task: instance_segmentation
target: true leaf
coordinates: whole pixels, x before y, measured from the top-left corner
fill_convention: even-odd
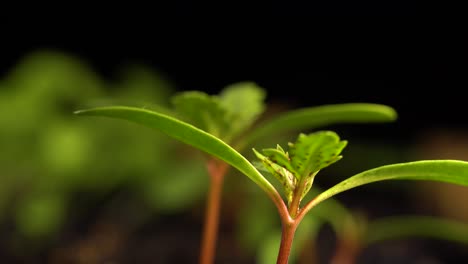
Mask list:
[[[262,162],[265,168],[281,182],[283,186],[289,203],[292,201],[294,191],[300,187],[301,196],[300,201],[307,193],[311,187],[315,176],[319,170],[335,162],[341,158],[340,154],[347,143],[346,141],[341,141],[337,134],[331,131],[320,131],[306,135],[301,133],[295,143],[290,143],[289,147],[290,155],[286,152],[278,145],[276,149],[267,149],[263,150],[264,156],[253,149],[254,153]]]
[[[295,143],[290,145],[290,157],[292,166],[300,179],[316,173],[321,169],[335,162],[341,158],[340,153],[346,145],[348,141],[340,141],[339,137],[335,132],[329,131],[320,131],[306,135],[301,133]]]
[[[296,186],[297,179],[289,170],[274,162],[267,157],[264,156],[254,149],[253,150],[258,159],[260,159],[262,165],[259,169],[268,171],[270,173],[282,184],[284,188],[283,188],[288,204],[292,201],[293,196],[293,192]]]
[[[291,173],[294,172],[294,168],[292,166],[290,159],[289,154],[283,150],[283,148],[279,145],[278,144],[276,149],[271,148],[263,149],[262,151],[265,156],[274,163],[275,163],[291,172]],[[298,178],[297,176],[294,177]]]

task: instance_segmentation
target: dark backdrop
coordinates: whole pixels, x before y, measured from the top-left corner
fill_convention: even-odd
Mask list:
[[[282,100],[300,106],[347,102],[371,102],[387,104],[396,108],[400,115],[399,126],[418,130],[436,126],[462,128],[467,126],[466,110],[467,64],[466,40],[461,27],[455,16],[439,16],[448,13],[441,7],[433,6],[426,15],[413,1],[375,4],[343,5],[307,5],[294,1],[288,4],[276,1],[266,7],[262,6],[198,6],[186,1],[175,1],[164,9],[153,7],[144,11],[129,8],[127,12],[65,12],[35,17],[11,18],[4,23],[5,34],[1,44],[0,57],[1,72],[5,73],[22,56],[35,49],[46,48],[61,50],[80,57],[91,63],[102,76],[111,79],[119,65],[129,62],[140,62],[148,64],[168,75],[180,90],[196,89],[214,93],[229,83],[245,80],[255,81],[268,90],[270,100]]]

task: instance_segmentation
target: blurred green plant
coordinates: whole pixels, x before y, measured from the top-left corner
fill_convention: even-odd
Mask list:
[[[165,213],[183,210],[198,202],[206,191],[206,182],[199,180],[205,171],[196,157],[162,135],[155,135],[149,131],[134,131],[132,126],[117,125],[112,122],[79,121],[70,119],[69,113],[78,107],[116,103],[143,105],[149,108],[167,104],[169,97],[175,90],[172,84],[156,71],[140,64],[128,64],[122,68],[113,82],[101,79],[88,64],[77,58],[61,52],[44,50],[31,53],[23,58],[0,82],[0,155],[0,223],[14,223],[14,236],[5,239],[14,239],[18,237],[44,244],[56,235],[72,217],[85,212],[79,205],[87,207],[118,189],[125,189],[155,211]],[[175,169],[180,162],[184,162],[184,169],[189,168],[189,172]],[[163,172],[171,167],[171,176]]]
[[[282,185],[284,198],[259,170],[234,148],[229,143],[240,149],[247,144],[233,141],[237,133],[250,124],[238,127],[240,120],[251,124],[262,108],[255,105],[256,100],[246,101],[250,99],[261,99],[258,92],[253,96],[231,94],[236,100],[226,100],[224,96],[217,97],[194,91],[182,94],[174,100],[176,110],[188,117],[196,126],[179,119],[177,114],[169,115],[140,108],[123,106],[112,106],[76,111],[79,115],[102,116],[126,120],[156,129],[182,142],[192,146],[208,154],[208,167],[212,181],[212,187],[208,200],[207,226],[217,226],[218,211],[209,209],[219,207],[220,184],[229,164],[247,176],[266,192],[276,206],[282,223],[282,234],[277,263],[287,263],[290,253],[294,236],[299,224],[310,210],[323,201],[341,192],[369,183],[386,180],[422,180],[441,181],[468,186],[468,163],[463,161],[445,160],[420,161],[388,165],[363,172],[349,178],[321,193],[301,208],[301,201],[307,195],[318,172],[341,158],[340,154],[347,142],[341,140],[334,131],[323,131],[307,134],[300,134],[296,142],[289,144],[289,151],[285,151],[280,145],[273,149],[263,149],[262,154],[254,149],[254,152],[261,162],[260,168],[274,175]],[[321,121],[329,122],[357,120],[364,121],[391,121],[395,116],[393,109],[383,106],[367,104],[348,104],[344,105],[323,106],[323,108],[302,110],[286,114],[262,126],[254,136],[242,138],[247,142],[256,137],[260,138],[279,129],[302,128],[315,125]],[[200,263],[212,263],[216,230],[208,230],[209,243],[203,243]],[[370,110],[353,114],[353,111],[333,112],[339,119],[309,118],[326,109],[340,109],[340,107],[362,110],[360,107]],[[240,94],[255,88],[254,83],[241,83],[239,88]],[[252,112],[243,112],[235,107],[247,101]]]

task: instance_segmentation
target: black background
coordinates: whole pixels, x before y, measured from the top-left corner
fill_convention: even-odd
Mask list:
[[[200,90],[215,93],[230,83],[246,80],[254,81],[268,90],[268,100],[280,100],[298,106],[351,102],[371,102],[392,105],[399,113],[399,128],[411,131],[435,127],[466,128],[467,122],[465,106],[467,43],[461,20],[457,16],[457,8],[430,4],[420,5],[413,1],[380,2],[374,4],[361,1],[354,4],[331,2],[327,4],[307,4],[296,1],[241,5],[197,5],[188,1],[173,1],[168,4],[137,8],[122,5],[118,12],[109,7],[100,11],[92,6],[70,6],[60,11],[37,12],[33,15],[13,15],[5,20],[1,48],[1,72],[6,73],[24,54],[42,48],[59,50],[81,57],[92,65],[104,78],[113,79],[119,66],[128,62],[139,62],[147,64],[165,73],[180,90]]]

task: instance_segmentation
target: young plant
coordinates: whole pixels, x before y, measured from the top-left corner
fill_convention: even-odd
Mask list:
[[[429,180],[442,181],[464,185],[468,185],[468,163],[463,161],[445,160],[418,161],[384,166],[358,174],[321,193],[302,208],[300,206],[301,201],[305,195],[309,191],[315,177],[320,170],[340,159],[340,152],[346,146],[346,141],[341,141],[333,131],[321,131],[307,135],[301,134],[296,142],[290,145],[289,152],[284,151],[279,145],[276,149],[267,149],[263,151],[263,155],[254,150],[256,154],[262,162],[263,168],[271,172],[283,183],[287,206],[277,191],[263,176],[257,169],[240,154],[222,141],[211,135],[190,125],[166,116],[145,110],[120,107],[111,107],[90,110],[79,112],[83,114],[94,114],[122,118],[137,122],[145,122],[188,144],[192,145],[226,162],[245,174],[266,191],[277,207],[282,221],[282,239],[277,263],[287,263],[295,231],[302,219],[314,206],[336,194],[361,185],[377,181],[394,179],[395,180]]]
[[[102,116],[126,120],[156,129],[180,141],[209,154],[208,169],[212,178],[220,178],[213,182],[208,200],[207,219],[215,219],[219,217],[212,212],[218,212],[220,191],[223,175],[227,172],[227,163],[240,171],[264,190],[277,207],[282,223],[282,235],[280,251],[278,255],[277,263],[287,263],[295,231],[302,219],[314,206],[336,194],[361,185],[377,181],[393,179],[432,180],[468,185],[468,163],[461,161],[422,161],[384,166],[358,174],[321,193],[301,208],[301,201],[312,185],[314,178],[318,171],[341,158],[340,153],[346,144],[333,131],[326,131],[309,134],[301,134],[298,141],[291,145],[292,156],[281,148],[267,150],[262,154],[255,152],[263,163],[263,168],[272,172],[283,184],[286,203],[276,189],[253,164],[248,161],[239,151],[253,141],[278,130],[302,129],[339,122],[356,122],[387,121],[394,120],[395,116],[393,109],[384,106],[372,104],[345,104],[298,110],[284,114],[262,125],[253,133],[235,142],[237,150],[227,143],[234,142],[236,134],[222,125],[213,124],[224,124],[228,126],[237,122],[225,122],[223,118],[212,119],[212,113],[218,113],[219,109],[208,114],[200,107],[187,108],[186,114],[196,113],[203,110],[198,122],[207,125],[202,129],[169,115],[140,108],[120,106],[103,107],[78,111],[75,113],[81,115]],[[211,234],[205,234],[212,246],[203,249],[201,263],[212,263],[216,231],[212,230]],[[210,97],[203,99],[204,95],[195,93],[191,103],[197,102],[204,106],[209,103],[215,107],[220,103],[210,101]],[[243,100],[227,100],[233,107]],[[237,136],[242,135],[242,129],[236,129]],[[218,225],[215,220],[213,226]]]
[[[189,91],[177,93],[172,99],[173,109],[157,108],[159,114],[165,114],[181,121],[185,121],[221,140],[240,152],[252,143],[274,134],[277,135],[283,132],[314,128],[341,123],[370,123],[395,121],[396,117],[395,111],[390,107],[384,105],[363,103],[355,103],[328,105],[298,109],[281,113],[263,121],[257,121],[265,109],[264,101],[265,93],[262,88],[251,82],[240,82],[226,87],[217,95],[209,95],[200,91]],[[223,181],[228,169],[228,164],[211,156],[206,156],[206,162],[210,179],[210,188],[207,199],[207,205],[200,258],[200,263],[208,264],[213,263],[217,233]],[[145,120],[140,123],[152,127]],[[124,108],[129,111],[144,109]]]

